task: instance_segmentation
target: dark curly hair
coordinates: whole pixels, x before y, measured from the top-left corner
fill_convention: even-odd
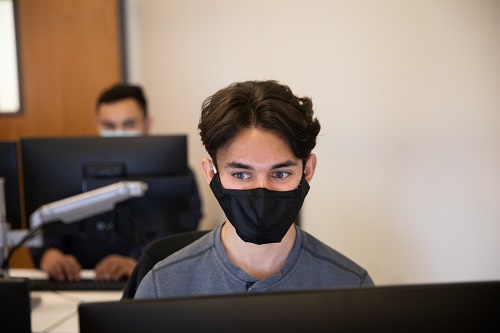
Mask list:
[[[210,96],[203,102],[201,115],[198,127],[202,142],[212,159],[216,164],[216,154],[220,148],[225,148],[242,129],[251,128],[260,128],[272,131],[283,136],[288,142],[292,150],[297,157],[305,161],[316,144],[316,139],[320,129],[319,121],[313,115],[312,100],[307,97],[298,97],[294,95],[289,87],[271,79],[270,81],[256,81],[236,82]]]

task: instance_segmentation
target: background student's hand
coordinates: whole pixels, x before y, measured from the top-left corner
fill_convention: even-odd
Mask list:
[[[117,281],[123,278],[128,278],[131,274],[137,262],[134,258],[124,256],[115,254],[107,256],[97,263],[95,267],[95,280],[102,281]]]
[[[81,265],[74,256],[68,255],[64,253],[58,249],[54,248],[48,248],[43,254],[41,258],[40,264],[40,268],[44,271],[51,277],[59,281],[78,281],[80,278]]]

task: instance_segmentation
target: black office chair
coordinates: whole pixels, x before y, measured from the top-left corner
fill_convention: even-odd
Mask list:
[[[144,276],[151,270],[156,263],[193,242],[210,231],[211,230],[205,230],[201,231],[186,232],[172,235],[158,239],[152,242],[145,247],[133,271],[126,284],[123,292],[122,299],[130,299],[134,298],[136,290]]]

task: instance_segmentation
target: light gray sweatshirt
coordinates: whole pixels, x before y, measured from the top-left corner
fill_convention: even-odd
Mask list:
[[[367,271],[348,258],[318,240],[298,227],[296,240],[288,259],[283,267],[277,274],[261,280],[257,280],[229,261],[221,241],[220,235],[222,224],[215,229],[188,246],[157,263],[141,282],[135,295],[135,299],[230,294],[238,293],[320,289],[374,286],[373,282]]]

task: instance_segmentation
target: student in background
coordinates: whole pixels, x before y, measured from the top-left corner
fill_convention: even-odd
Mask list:
[[[179,251],[159,262],[142,280],[135,295],[135,299],[205,295],[346,287],[374,286],[373,282],[367,271],[340,253],[324,244],[294,224],[313,178],[318,158],[312,153],[320,127],[319,121],[313,116],[312,101],[306,97],[296,97],[287,86],[274,81],[247,81],[233,84],[219,91],[204,101],[199,124],[201,139],[210,157],[202,160],[202,167],[206,180],[228,219],[211,232]]]
[[[72,281],[79,280],[81,269],[95,269],[95,279],[102,281],[110,280],[114,281],[129,277],[135,267],[143,247],[148,243],[131,241],[109,231],[113,222],[113,217],[110,212],[107,217],[100,216],[85,222],[85,234],[78,223],[67,225],[61,225],[56,232],[45,235],[43,247],[39,249],[35,248],[31,250],[35,265],[45,271],[53,278],[60,281]],[[96,129],[101,136],[110,137],[148,135],[151,121],[147,111],[147,102],[141,87],[123,84],[117,84],[102,92],[96,103]],[[200,198],[197,185],[193,174],[190,190],[189,211],[179,217],[179,227],[177,232],[197,230],[202,215]]]
[[[133,136],[146,135],[149,133],[151,122],[147,109],[147,102],[141,86],[137,86],[122,84],[117,84],[104,91],[99,97],[96,104],[96,124],[97,132],[102,136]]]

